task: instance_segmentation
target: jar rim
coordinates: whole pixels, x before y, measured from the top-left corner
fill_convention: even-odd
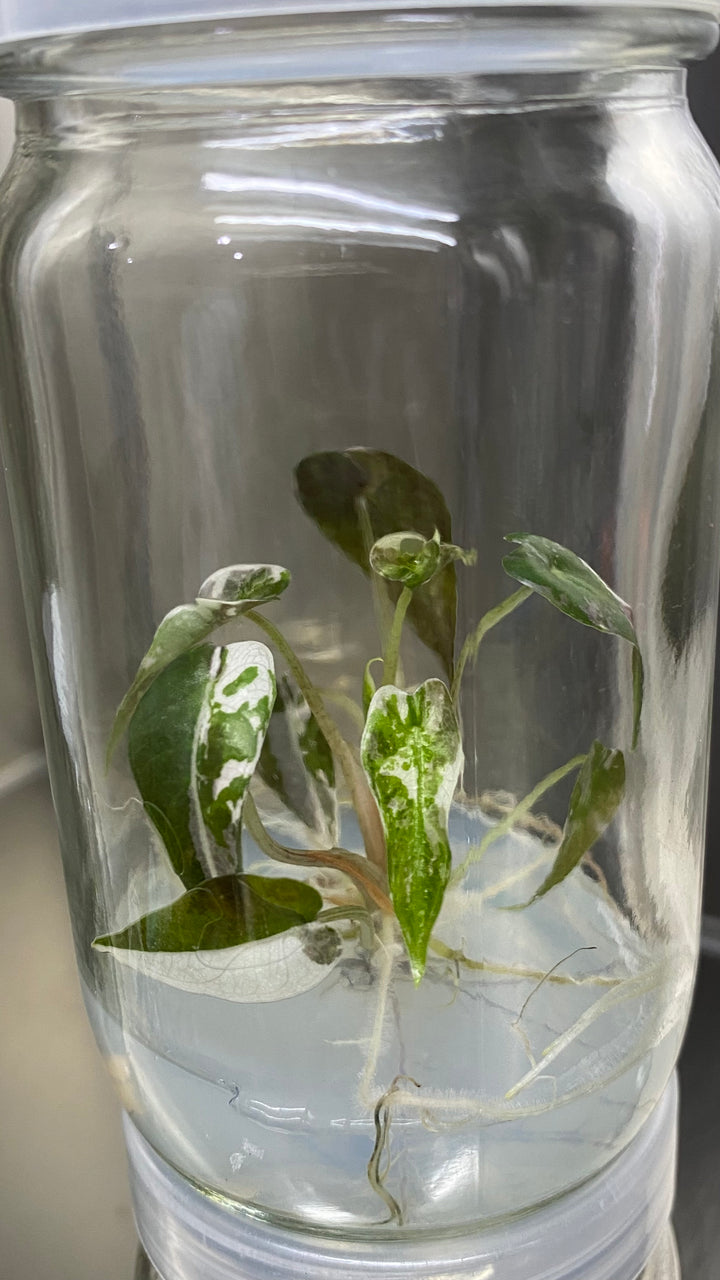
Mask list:
[[[280,17],[284,15],[345,14],[376,11],[485,9],[586,10],[624,9],[631,12],[675,12],[679,15],[699,15],[720,21],[720,0],[622,0],[620,7],[617,0],[68,0],[61,6],[54,0],[0,0],[0,46],[43,37],[99,33],[130,27],[265,17]]]

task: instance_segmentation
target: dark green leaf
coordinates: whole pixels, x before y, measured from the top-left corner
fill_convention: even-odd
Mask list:
[[[412,694],[390,685],[381,687],[372,699],[361,744],[361,759],[381,814],[387,842],[389,881],[392,899],[409,954],[415,983],[419,982],[425,969],[428,941],[443,900],[451,869],[451,852],[448,837],[449,811],[462,765],[461,735],[449,691],[442,680],[428,680]]]
[[[166,847],[174,870],[189,889],[207,878],[196,852],[192,829],[193,807],[190,790],[193,767],[193,748],[196,726],[204,702],[213,652],[212,645],[201,645],[179,656],[156,678],[140,701],[130,723],[128,752],[131,768],[147,811]]]
[[[322,847],[334,847],[338,840],[338,818],[335,788],[335,770],[332,752],[326,739],[298,687],[289,675],[284,675],[279,682],[275,703],[258,764],[257,772],[265,783],[281,800],[314,834]]]
[[[451,519],[444,498],[434,482],[396,456],[380,451],[353,448],[342,452],[317,453],[304,458],[296,469],[297,492],[302,507],[326,536],[366,573],[370,572],[369,555],[373,543],[386,535],[409,529],[416,530],[426,539],[432,539],[437,529],[443,542],[451,543]],[[424,644],[439,656],[449,675],[453,668],[456,615],[456,581],[454,564],[450,563],[415,592],[408,613],[408,621]],[[389,584],[388,589],[395,599],[400,586]]]
[[[603,746],[599,741],[595,741],[578,775],[571,795],[562,841],[552,868],[548,875],[527,905],[544,896],[547,892],[566,878],[609,825],[623,797],[625,785],[625,763],[622,751]]]
[[[213,609],[196,604],[184,604],[174,609],[163,618],[130,686],[118,708],[109,738],[106,757],[108,764],[142,697],[156,678],[172,661],[208,636],[218,625],[218,618]]]
[[[202,882],[169,906],[149,913],[120,932],[97,938],[93,945],[98,948],[116,948],[155,952],[182,952],[228,948],[263,939],[313,921],[322,908],[322,898],[314,888],[299,880],[248,875],[227,875]]]
[[[203,644],[176,658],[154,681],[139,703],[130,723],[128,752],[131,768],[147,811],[164,842],[174,869],[189,889],[219,871],[234,870],[237,859],[235,840],[239,827],[242,802],[261,747],[274,696],[273,660],[266,646],[253,641],[216,648]]]
[[[592,568],[574,553],[549,539],[529,534],[511,534],[505,540],[518,544],[517,548],[503,558],[503,566],[508,575],[539,594],[568,616],[585,625],[626,640],[634,647],[633,672],[633,747],[637,741],[642,707],[643,667],[630,606],[614,593]]]

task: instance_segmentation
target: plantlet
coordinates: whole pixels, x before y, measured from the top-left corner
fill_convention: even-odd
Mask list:
[[[353,449],[307,456],[296,468],[297,498],[317,527],[372,580],[382,654],[369,657],[362,679],[363,710],[353,707],[363,725],[359,748],[346,738],[331,710],[332,699],[315,685],[281,630],[263,611],[290,587],[289,570],[277,565],[239,565],[219,570],[202,584],[194,603],[180,605],[163,619],[117,713],[108,744],[108,763],[125,732],[128,736],[128,760],[144,806],[186,891],[176,902],[98,939],[95,945],[115,951],[177,953],[244,946],[319,922],[345,920],[371,951],[383,918],[400,929],[414,983],[422,981],[429,953],[447,953],[432,933],[449,884],[457,885],[486,848],[528,814],[542,794],[570,772],[579,771],[553,866],[531,898],[513,909],[526,909],[570,875],[611,821],[624,795],[624,752],[595,741],[587,752],[548,774],[453,871],[448,819],[463,765],[462,734],[457,708],[462,677],[486,634],[535,593],[581,624],[615,636],[632,645],[632,745],[638,740],[644,672],[630,608],[576,554],[541,536],[513,533],[503,567],[521,587],[481,617],[456,654],[457,566],[471,572],[477,554],[452,543],[450,511],[436,485],[405,462],[384,452]],[[304,881],[244,872],[242,830],[269,859],[311,869],[324,867],[343,872],[352,883],[346,905],[323,911],[322,896]],[[257,776],[307,832],[307,848],[291,848],[277,840],[260,818],[251,787]],[[440,661],[447,679],[432,677],[412,689],[397,684],[405,624]],[[241,619],[259,629],[287,670],[276,680],[275,657],[266,643],[251,640],[215,646],[207,640],[219,626]],[[364,845],[364,854],[342,848],[336,782],[342,773]]]

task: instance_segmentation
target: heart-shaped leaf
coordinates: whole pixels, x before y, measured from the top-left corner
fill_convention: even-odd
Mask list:
[[[438,530],[442,542],[451,543],[451,518],[443,496],[433,481],[394,455],[380,451],[352,448],[342,452],[326,452],[309,455],[300,462],[295,471],[298,497],[303,508],[326,536],[366,573],[370,573],[369,554],[373,543],[386,535],[414,529],[428,541]],[[453,668],[456,615],[456,578],[454,564],[450,563],[415,591],[408,613],[408,621],[424,644],[439,656],[449,676]],[[396,597],[399,586],[389,583],[388,590]]]
[[[176,658],[209,636],[217,627],[241,614],[246,609],[276,599],[290,584],[290,572],[281,566],[268,564],[230,566],[216,571],[201,585],[196,603],[179,605],[163,618],[130,686],[118,708],[109,737],[106,759],[108,765],[120,740],[125,732],[140,700],[157,676]]]
[[[448,837],[448,815],[463,761],[460,730],[448,688],[441,680],[429,679],[412,694],[390,685],[381,687],[372,698],[361,743],[361,759],[380,811],[387,842],[389,882],[393,904],[406,943],[415,982],[419,982],[425,969],[428,941],[442,903],[451,868],[451,852]]]
[[[577,777],[571,796],[561,844],[551,870],[527,905],[541,898],[552,888],[563,881],[578,864],[610,823],[623,797],[625,785],[625,763],[622,751],[604,746],[595,740]]]
[[[219,647],[199,645],[174,660],[156,679],[140,701],[130,723],[128,752],[131,767],[147,811],[165,844],[174,869],[189,889],[214,875],[236,869],[242,803],[257,762],[273,704],[275,689],[272,655],[265,645],[255,641]]]
[[[264,782],[315,836],[321,846],[327,848],[337,845],[339,836],[334,759],[328,743],[297,685],[288,674],[279,680],[275,703],[256,770]]]
[[[574,553],[557,543],[539,536],[524,533],[508,535],[506,541],[518,544],[516,549],[503,558],[503,567],[510,577],[535,591],[568,616],[585,625],[628,641],[634,648],[632,669],[633,683],[633,747],[637,742],[642,706],[643,668],[638,639],[629,605],[616,595],[589,565]]]
[[[93,945],[97,948],[114,948],[158,952],[180,952],[229,948],[266,938],[313,921],[322,909],[322,897],[313,887],[300,880],[240,874],[222,876],[202,882],[170,905],[151,912],[119,932],[97,938]]]

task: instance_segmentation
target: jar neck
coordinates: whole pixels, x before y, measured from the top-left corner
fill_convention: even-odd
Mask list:
[[[471,115],[561,111],[567,106],[602,112],[668,109],[687,113],[684,68],[666,70],[644,69],[604,74],[575,72],[537,79],[528,76],[440,78],[336,82],[331,89],[319,82],[231,87],[188,95],[173,89],[114,95],[71,95],[41,100],[20,100],[16,116],[18,143],[23,151],[107,150],[135,143],[173,143],[232,150],[262,148],[272,139],[273,145],[368,140],[368,128],[374,141],[394,141],[409,128],[440,136],[450,119]]]
[[[707,14],[659,7],[504,5],[464,7],[276,15],[110,31],[29,40],[0,51],[0,92],[22,101],[81,95],[138,98],[162,90],[166,103],[175,95],[209,97],[227,94],[305,103],[338,95],[341,101],[408,100],[474,101],[481,83],[483,100],[503,107],[513,99],[512,77],[521,77],[534,97],[564,95],[592,82],[601,93],[631,73],[670,71],[711,51],[717,41],[717,22]]]

